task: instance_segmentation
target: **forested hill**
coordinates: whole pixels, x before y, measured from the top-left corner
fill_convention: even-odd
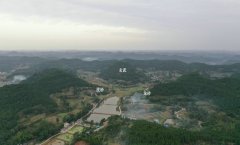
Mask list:
[[[91,86],[90,84],[83,80],[78,78],[74,74],[60,70],[56,69],[48,69],[50,70],[46,70],[39,73],[35,73],[33,76],[26,80],[22,82],[22,84],[35,85],[33,86],[38,87],[50,93],[54,93],[58,91],[67,87],[74,86],[82,87],[86,87]]]
[[[17,56],[12,57],[10,56],[0,56],[0,71],[5,71],[7,72],[17,68],[26,66],[31,67],[38,65],[45,62],[46,60],[47,62],[47,59],[36,57],[27,57],[21,56],[23,57]]]
[[[240,63],[230,64],[215,65],[211,65],[203,63],[187,63],[176,60],[156,60],[158,59],[152,60],[136,60],[126,59],[125,62],[127,62],[136,67],[139,68],[147,70],[155,70],[172,71],[176,71],[184,73],[199,72],[211,71],[228,72],[240,73]]]
[[[20,84],[7,86],[0,88],[0,145],[11,144],[11,143],[7,142],[16,135],[19,128],[18,123],[19,117],[23,115],[45,113],[51,113],[56,111],[57,109],[55,102],[48,96],[51,94],[60,91],[63,89],[74,86],[79,87],[87,87],[91,85],[84,81],[78,78],[71,74],[61,71],[62,70],[50,69],[52,70],[47,70],[40,73],[36,74],[29,78],[25,81]]]
[[[131,82],[137,82],[141,81],[145,79],[145,76],[142,71],[137,70],[137,68],[129,63],[124,61],[119,61],[114,63],[107,68],[102,71],[101,72],[100,76],[107,80],[121,80]],[[119,73],[120,69],[126,69],[126,72],[120,72]]]
[[[192,112],[192,115],[190,115],[193,119],[196,114],[197,118],[204,122],[202,125],[201,133],[211,136],[211,140],[222,141],[222,143],[214,143],[217,144],[232,144],[236,145],[240,144],[240,87],[240,78],[238,75],[228,78],[219,79],[213,80],[202,76],[198,74],[194,73],[182,77],[175,81],[167,83],[161,83],[157,85],[151,89],[152,94],[149,97],[150,100],[155,102],[159,101],[160,104],[164,99],[171,100],[170,105],[179,105],[188,108],[188,112]],[[203,108],[207,106],[197,104],[197,102],[205,102],[211,104],[215,108],[213,112],[208,112],[210,108]],[[185,98],[181,105],[179,98]],[[197,111],[193,108],[198,108]],[[199,110],[204,109],[201,111]]]
[[[30,64],[28,64],[29,68],[25,69],[19,69],[12,74],[21,74],[30,75],[43,70],[48,69],[52,69],[52,68],[68,70],[75,71],[81,69],[81,70],[97,72],[102,72],[110,70],[120,62],[124,62],[126,64],[133,66],[134,68],[141,69],[147,71],[159,71],[157,70],[166,71],[176,71],[185,74],[192,72],[207,72],[211,71],[218,72],[240,73],[240,63],[225,65],[210,65],[202,63],[185,63],[180,61],[174,60],[137,60],[127,59],[119,61],[115,60],[110,60],[98,61],[100,60],[92,61],[83,61],[79,59],[61,59],[57,60],[52,60],[36,61],[36,63]],[[11,68],[13,69],[12,65],[8,66],[8,64],[5,64],[7,65],[2,64],[4,65],[0,65],[0,71],[5,71],[7,66],[11,71],[10,67]],[[23,62],[18,64],[14,67],[21,65],[27,64]],[[28,58],[29,62],[32,58]],[[34,59],[33,62],[35,62]]]
[[[239,145],[240,141],[239,136],[239,126],[236,126],[235,131],[236,129],[236,134],[233,135],[233,132],[216,131],[219,129],[209,130],[207,129],[198,131],[183,129],[181,128],[165,127],[159,124],[142,120],[134,120],[124,119],[118,116],[113,116],[108,119],[108,126],[100,131],[95,133],[90,136],[85,134],[80,134],[74,139],[79,140],[83,140],[88,142],[92,145],[105,145],[109,142],[116,141],[122,143],[125,145]]]
[[[168,83],[165,84],[161,83],[157,85],[152,89],[151,88],[152,96],[149,98],[156,101],[157,100],[159,95],[166,96],[183,95],[191,97],[192,96],[197,95],[204,96],[209,99],[213,100],[219,107],[221,109],[225,111],[228,111],[232,113],[235,112],[235,115],[239,116],[240,108],[240,77],[236,76],[233,77],[214,80],[209,79],[194,73],[195,74],[192,74],[186,75],[180,78],[176,81]]]

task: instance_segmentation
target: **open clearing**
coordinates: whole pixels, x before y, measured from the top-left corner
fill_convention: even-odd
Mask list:
[[[73,137],[73,135],[68,133],[63,133],[65,134],[62,134],[58,136],[57,135],[57,139],[62,140],[62,141],[70,143],[72,141]]]
[[[44,145],[65,145],[65,142],[61,140],[55,139],[54,139],[49,142]]]
[[[83,132],[84,128],[84,127],[77,125],[75,126],[68,131],[67,133],[61,134],[56,137],[55,137],[43,145],[65,145],[66,143],[70,143],[72,141],[73,137],[74,134],[78,132],[81,133]]]
[[[76,126],[74,127],[67,132],[67,133],[72,134],[74,134],[78,132],[78,133],[82,133],[84,128],[81,126]]]

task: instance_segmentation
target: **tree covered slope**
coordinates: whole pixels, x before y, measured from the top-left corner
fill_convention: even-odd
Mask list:
[[[45,113],[52,113],[57,111],[57,106],[54,101],[50,98],[50,94],[55,93],[69,87],[87,87],[91,85],[84,81],[78,78],[73,75],[63,71],[54,69],[50,69],[52,70],[47,70],[34,75],[23,82],[19,84],[15,85],[6,86],[0,89],[0,145],[10,144],[8,141],[16,135],[20,129],[18,122],[21,116],[34,114]]]
[[[240,78],[236,77],[225,78],[221,79],[213,80],[206,78],[194,73],[194,74],[185,75],[176,81],[164,84],[165,83],[161,83],[157,85],[152,89],[151,88],[152,96],[149,98],[153,100],[155,99],[156,101],[159,95],[166,96],[180,95],[184,95],[189,97],[197,95],[205,96],[208,99],[210,99],[214,101],[219,107],[221,109],[228,112],[235,113],[235,115],[239,116],[240,106]]]
[[[107,80],[121,80],[131,82],[137,82],[141,81],[145,79],[145,75],[142,72],[138,71],[136,67],[127,62],[123,61],[119,61],[115,63],[114,63],[105,69],[101,72],[100,76]],[[119,72],[120,69],[125,69],[126,67],[126,72]]]

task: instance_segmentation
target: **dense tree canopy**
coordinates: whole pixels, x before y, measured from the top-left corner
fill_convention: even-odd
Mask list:
[[[235,113],[235,115],[239,116],[240,108],[240,78],[235,77],[213,80],[206,78],[194,73],[195,74],[186,75],[182,77],[176,81],[168,83],[161,83],[157,85],[152,89],[151,88],[152,96],[149,98],[156,101],[158,98],[158,96],[165,96],[184,95],[189,97],[196,96],[202,96],[208,99],[212,100],[218,105],[220,109],[230,112]]]
[[[167,83],[161,83],[157,85],[151,90],[153,95],[148,98],[152,101],[160,101],[162,97],[167,98],[174,98],[180,95],[182,95],[188,98],[194,98],[200,100],[204,100],[213,103],[217,108],[216,113],[210,114],[205,113],[205,115],[197,110],[189,110],[190,112],[193,111],[196,113],[190,116],[199,119],[204,120],[202,133],[203,132],[210,135],[213,140],[221,141],[227,144],[227,142],[232,142],[236,144],[240,143],[240,137],[239,139],[240,133],[239,129],[240,119],[240,79],[237,75],[232,77],[220,79],[214,79],[214,80],[198,75],[200,74],[192,74],[186,75],[175,81]],[[174,103],[177,104],[177,102]]]
[[[111,80],[121,80],[131,82],[137,82],[141,81],[145,79],[145,74],[144,76],[143,72],[137,70],[137,68],[129,63],[124,61],[120,61],[115,63],[114,63],[111,65],[106,69],[102,70],[101,74],[100,74],[104,79]],[[120,69],[123,69],[126,68],[126,72],[119,72]]]
[[[62,70],[50,69],[52,70],[47,70],[40,73],[34,75],[25,81],[19,84],[7,86],[0,88],[0,144],[3,145],[17,144],[18,142],[12,143],[12,140],[18,141],[22,138],[21,142],[32,138],[34,134],[28,134],[20,131],[24,129],[18,122],[19,118],[25,115],[29,115],[43,113],[52,113],[57,111],[57,106],[54,101],[50,98],[50,94],[55,93],[69,87],[87,87],[91,86],[86,82],[78,78],[71,74],[61,71]],[[48,135],[57,130],[55,129],[48,128],[52,130],[47,132],[43,129],[39,129],[40,132],[44,131],[49,133]],[[39,134],[41,135],[39,136],[36,134],[41,140],[47,136],[44,132]],[[40,128],[45,125],[39,124]],[[19,139],[13,139],[17,137]],[[34,127],[37,129],[38,127]]]

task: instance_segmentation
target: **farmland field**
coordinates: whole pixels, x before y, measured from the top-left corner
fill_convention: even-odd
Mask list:
[[[103,119],[105,118],[106,119],[112,115],[119,115],[120,112],[116,110],[118,106],[117,106],[119,99],[118,97],[112,97],[110,98],[109,98],[103,102],[103,104],[94,110],[92,114],[88,117],[87,121],[93,121],[98,123]]]
[[[65,142],[61,140],[53,139],[52,140],[45,144],[46,145],[65,145]]]
[[[62,134],[57,137],[57,139],[70,143],[72,141],[73,137],[73,135],[68,133],[64,133],[66,134]]]
[[[68,132],[69,134],[73,134],[79,132],[77,133],[81,133],[82,132],[84,128],[81,126],[76,126],[74,127],[70,130]]]

